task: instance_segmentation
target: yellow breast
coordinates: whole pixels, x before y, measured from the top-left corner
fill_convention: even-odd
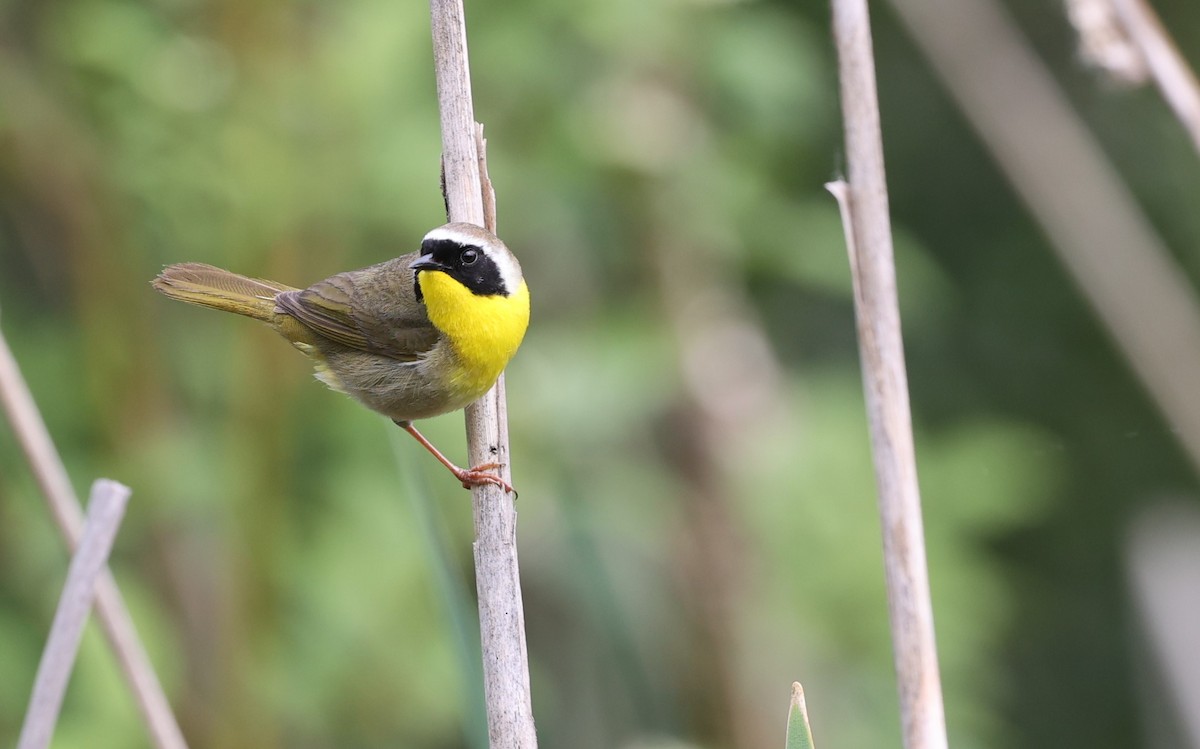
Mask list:
[[[458,363],[456,371],[449,373],[449,385],[471,395],[472,399],[481,395],[492,385],[519,347],[528,325],[529,315],[529,291],[523,280],[518,290],[509,296],[494,295],[484,296],[476,295],[445,273],[432,271],[419,271],[418,278],[430,320],[446,337]]]

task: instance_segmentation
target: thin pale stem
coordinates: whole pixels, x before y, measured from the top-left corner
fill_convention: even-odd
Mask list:
[[[831,185],[842,211],[850,257],[866,404],[878,490],[892,639],[899,690],[904,745],[908,749],[945,749],[947,744],[928,575],[896,283],[869,18],[866,0],[833,0],[833,27],[838,59],[849,180]]]
[[[128,488],[114,481],[99,479],[93,485],[82,535],[70,565],[66,581],[39,666],[30,702],[18,743],[18,749],[45,749],[50,745],[83,633],[95,596],[97,581],[103,573],[130,495]]]
[[[0,332],[0,403],[23,451],[66,545],[74,553],[83,529],[83,514],[64,466],[4,336]],[[101,574],[96,586],[95,609],[106,637],[130,688],[151,737],[157,749],[186,749],[186,743],[112,575],[106,570]]]
[[[892,0],[892,5],[1043,232],[1158,407],[1161,415],[1186,451],[1195,470],[1200,473],[1200,399],[1196,398],[1196,379],[1200,371],[1200,303],[1184,269],[1179,265],[1097,142],[1001,3],[991,0]]]
[[[530,749],[537,745],[531,705],[527,651],[516,542],[516,513],[514,501],[498,486],[487,484],[472,487],[476,540],[474,549],[489,735],[492,747]],[[442,129],[444,186],[450,221],[488,226],[485,210],[483,189],[486,179],[471,95],[464,12],[461,0],[431,0],[434,58]],[[490,391],[466,409],[469,464],[499,463],[501,480],[511,485],[509,450],[503,376]]]
[[[1200,153],[1200,83],[1147,0],[1110,0],[1117,16],[1120,20],[1130,41],[1140,52],[1159,90],[1189,135],[1197,152]]]

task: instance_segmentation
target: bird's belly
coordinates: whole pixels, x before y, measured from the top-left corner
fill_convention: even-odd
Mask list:
[[[337,383],[330,383],[319,371],[317,375],[333,388],[344,392],[373,410],[395,420],[414,420],[427,418],[463,408],[487,391],[496,377],[483,384],[481,377],[464,376],[460,363],[438,347],[422,359],[406,362],[358,351],[344,351],[326,355],[325,369],[333,373]]]

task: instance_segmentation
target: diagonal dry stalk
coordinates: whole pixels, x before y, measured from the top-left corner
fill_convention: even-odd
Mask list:
[[[1196,150],[1200,154],[1200,83],[1147,0],[1109,0],[1131,43],[1141,54],[1162,95],[1188,133]]]
[[[851,266],[867,410],[878,489],[891,628],[905,749],[946,749],[947,743],[935,639],[898,303],[869,18],[866,0],[833,0],[833,29],[837,49],[849,180],[828,185],[842,208]]]
[[[109,479],[100,479],[93,483],[87,511],[87,518],[78,547],[71,561],[66,581],[39,666],[29,706],[17,745],[18,749],[46,749],[50,745],[87,620],[93,605],[97,582],[104,571],[130,495],[129,488]]]
[[[1067,16],[1079,35],[1081,59],[1104,72],[1121,85],[1140,86],[1152,79],[1166,102],[1190,137],[1194,147],[1200,154],[1200,82],[1150,4],[1147,0],[1065,0]]]
[[[528,661],[516,542],[516,512],[514,499],[497,486],[486,484],[472,488],[476,539],[474,551],[483,658],[484,685],[490,743],[494,749],[531,749],[537,745],[531,705]],[[431,0],[433,44],[443,146],[444,191],[450,220],[494,228],[494,206],[489,187],[486,198],[492,212],[490,223],[485,212],[486,171],[482,169],[482,142],[473,113],[464,13],[461,0]],[[511,483],[503,375],[494,388],[466,409],[469,464],[502,463],[502,479]]]
[[[2,333],[0,333],[0,405],[9,421],[65,542],[72,552],[76,550],[83,528],[83,514],[68,475],[12,353]],[[99,578],[96,587],[95,609],[105,635],[130,688],[151,737],[157,749],[186,749],[184,738],[147,654],[138,636],[131,617],[111,573],[106,570]]]
[[[1047,238],[1157,406],[1196,469],[1200,472],[1200,399],[1196,399],[1196,378],[1200,371],[1200,301],[1183,270],[1085,124],[1070,107],[1067,98],[1002,4],[992,0],[892,0],[891,4]]]

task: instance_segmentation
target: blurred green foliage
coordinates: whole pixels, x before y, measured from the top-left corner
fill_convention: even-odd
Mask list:
[[[236,3],[229,0],[0,1],[0,319],[78,487],[108,475],[135,488],[113,565],[193,747],[481,747],[480,687],[474,658],[469,497],[388,423],[310,381],[306,363],[264,327],[164,301],[147,284],[163,264],[192,259],[298,285],[412,250],[423,232],[445,220],[437,186],[439,142],[426,5],[368,0]],[[507,380],[535,710],[544,747],[774,746],[790,682],[802,680],[821,747],[899,746],[898,719],[848,274],[836,207],[821,187],[840,167],[836,84],[822,3],[611,0],[468,4],[477,117],[486,124],[502,234],[521,258],[534,295],[534,324]],[[908,40],[877,7],[877,57],[932,579],[951,738],[956,747],[1140,746],[1130,615],[1119,562],[1126,518],[1139,503],[1195,483],[1170,435]],[[1079,68],[1059,9],[1018,0],[1013,6],[1174,247],[1200,247],[1195,155],[1153,92],[1115,93]],[[0,432],[0,736],[16,736],[67,561],[9,431]],[[100,637],[88,632],[54,746],[145,747],[145,734]],[[726,315],[765,334],[771,353],[707,404],[690,386],[688,356],[699,351],[710,365],[738,354],[688,342]],[[1197,49],[1200,10],[1177,0],[1162,10],[1186,50]],[[463,456],[461,417],[451,414],[423,426],[438,445]],[[723,406],[758,396],[769,404],[720,421]]]

